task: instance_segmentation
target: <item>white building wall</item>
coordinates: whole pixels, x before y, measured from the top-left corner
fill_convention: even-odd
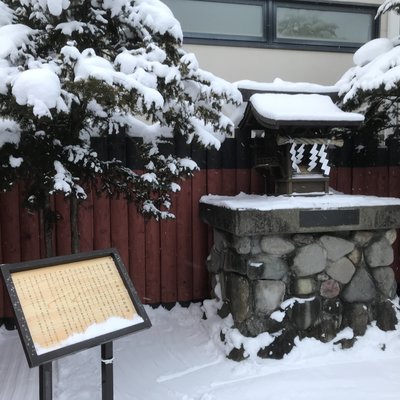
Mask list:
[[[335,52],[276,49],[267,49],[239,47],[217,46],[186,44],[185,48],[197,56],[201,67],[231,82],[246,79],[263,82],[269,82],[278,77],[285,80],[294,81],[304,81],[330,85],[335,83],[349,67],[353,65],[352,54]],[[399,17],[395,15],[384,15],[381,19],[381,37],[392,37],[399,34]],[[380,5],[379,1],[365,0],[361,2],[366,3]]]

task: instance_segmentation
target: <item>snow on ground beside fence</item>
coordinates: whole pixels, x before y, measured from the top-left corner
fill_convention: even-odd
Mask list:
[[[207,302],[208,320],[203,320],[203,310],[199,304],[192,304],[188,309],[177,306],[170,310],[145,308],[153,325],[150,329],[126,337],[114,343],[114,356],[115,400],[234,400],[321,400],[373,400],[398,399],[400,391],[398,372],[400,365],[400,327],[394,332],[384,332],[375,327],[369,328],[365,336],[359,339],[353,349],[341,350],[332,342],[324,344],[313,339],[307,339],[297,343],[296,348],[282,360],[263,360],[255,358],[239,363],[226,359],[218,332],[224,322],[210,312],[213,308],[213,303]],[[61,359],[54,363],[54,400],[101,399],[100,348],[95,348]],[[3,326],[0,330],[0,400],[38,400],[38,368],[29,370],[16,331],[6,331]]]

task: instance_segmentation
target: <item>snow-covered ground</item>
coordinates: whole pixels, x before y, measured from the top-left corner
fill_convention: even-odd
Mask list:
[[[120,339],[114,343],[114,356],[115,400],[302,400],[383,400],[400,398],[400,330],[384,333],[374,326],[368,329],[366,335],[358,340],[353,349],[341,350],[332,343],[323,344],[313,339],[302,340],[284,360],[264,360],[253,358],[239,363],[226,359],[223,347],[219,341],[219,329],[225,323],[211,313],[215,305],[209,300],[207,307],[210,319],[202,320],[203,310],[199,304],[194,304],[187,308],[176,306],[171,310],[146,308],[153,325],[150,329]],[[54,398],[58,400],[101,399],[100,372],[100,348],[94,348],[62,359],[54,363]],[[38,369],[29,369],[16,331],[6,331],[3,326],[0,330],[0,400],[29,400],[38,399]]]

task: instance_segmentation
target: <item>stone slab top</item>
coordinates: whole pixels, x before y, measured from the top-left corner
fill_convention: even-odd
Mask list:
[[[277,233],[295,233],[361,230],[388,229],[400,227],[400,199],[371,196],[348,195],[333,193],[316,196],[283,196],[250,195],[242,193],[236,196],[221,196],[213,195],[203,196],[200,200],[200,215],[202,220],[215,228],[240,236],[247,236]]]

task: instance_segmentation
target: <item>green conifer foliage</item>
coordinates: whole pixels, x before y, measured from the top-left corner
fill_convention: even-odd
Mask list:
[[[198,167],[190,159],[180,158],[174,154],[160,154],[159,145],[181,137],[188,143],[195,142],[206,147],[219,147],[221,139],[234,128],[232,123],[221,111],[225,103],[239,104],[241,100],[240,93],[227,82],[199,68],[195,56],[182,49],[182,33],[179,24],[165,5],[157,0],[90,0],[7,0],[0,3],[0,189],[9,190],[16,182],[23,181],[26,187],[25,205],[32,210],[44,210],[48,205],[48,197],[56,193],[84,201],[89,184],[110,196],[122,195],[131,201],[135,201],[142,213],[160,218],[169,217],[170,193],[179,189],[177,183],[180,178],[192,175]],[[125,167],[120,160],[101,160],[93,149],[93,137],[128,136],[142,139],[136,140],[138,156],[145,167],[142,173],[137,173]]]

